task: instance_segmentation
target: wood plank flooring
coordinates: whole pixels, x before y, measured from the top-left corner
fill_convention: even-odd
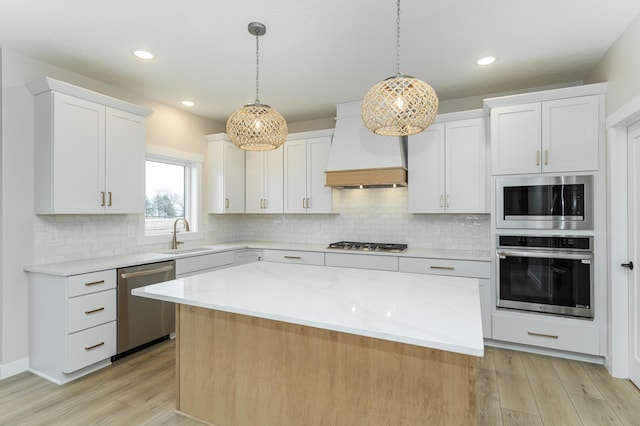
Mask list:
[[[640,425],[640,391],[628,381],[612,378],[602,366],[494,348],[485,347],[485,356],[479,364],[478,373],[479,424],[483,426],[538,425],[552,426],[561,425]],[[171,425],[188,426],[201,424],[174,413],[175,403],[175,343],[168,341],[121,360],[98,372],[62,386],[55,385],[30,373],[23,373],[0,381],[0,425]]]

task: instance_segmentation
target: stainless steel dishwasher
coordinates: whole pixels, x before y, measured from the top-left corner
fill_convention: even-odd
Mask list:
[[[175,260],[168,261],[117,269],[117,355],[111,357],[113,361],[168,338],[171,333],[175,331],[175,307],[174,303],[159,301],[135,296],[131,294],[132,289],[175,279]]]

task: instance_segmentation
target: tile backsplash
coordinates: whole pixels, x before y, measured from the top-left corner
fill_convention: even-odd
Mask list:
[[[204,241],[192,242],[188,245],[195,245],[237,241],[265,241],[327,244],[331,242],[343,240],[401,243],[407,243],[409,247],[455,249],[479,251],[489,250],[490,218],[488,214],[465,215],[435,214],[407,214],[407,188],[376,188],[370,189],[333,190],[333,202],[334,214],[297,214],[205,215],[203,223],[206,237]],[[59,215],[55,216],[35,216],[35,264],[134,253],[168,248],[138,244],[138,215]]]

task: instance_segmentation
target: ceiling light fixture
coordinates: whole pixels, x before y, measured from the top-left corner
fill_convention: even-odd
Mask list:
[[[142,49],[137,49],[133,51],[133,54],[137,57],[141,59],[148,60],[153,59],[154,57],[153,53],[150,52]]]
[[[268,105],[259,103],[259,37],[266,33],[266,26],[258,22],[253,22],[248,25],[249,33],[256,36],[256,97],[254,103],[245,105],[231,114],[227,121],[226,128],[229,139],[241,149],[252,151],[263,151],[276,149],[285,142],[288,132],[286,120],[280,113]]]
[[[196,103],[190,100],[185,100],[181,102],[183,106],[188,107],[193,107],[195,104]]]
[[[396,62],[397,72],[395,76],[388,78],[372,87],[364,97],[361,108],[361,115],[365,126],[376,134],[392,136],[405,136],[415,134],[424,131],[433,122],[438,110],[438,99],[436,93],[430,85],[413,77],[401,74],[400,69],[400,0],[397,0]]]
[[[496,57],[490,56],[488,56],[478,59],[476,62],[477,65],[484,66],[489,65],[495,62],[496,61]]]

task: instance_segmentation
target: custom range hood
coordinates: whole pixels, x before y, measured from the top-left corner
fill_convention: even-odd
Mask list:
[[[407,137],[378,136],[367,129],[362,122],[360,111],[361,101],[337,104],[337,113],[336,124],[326,170],[326,186],[341,188],[350,187],[376,187],[407,186],[407,166],[406,155]]]

